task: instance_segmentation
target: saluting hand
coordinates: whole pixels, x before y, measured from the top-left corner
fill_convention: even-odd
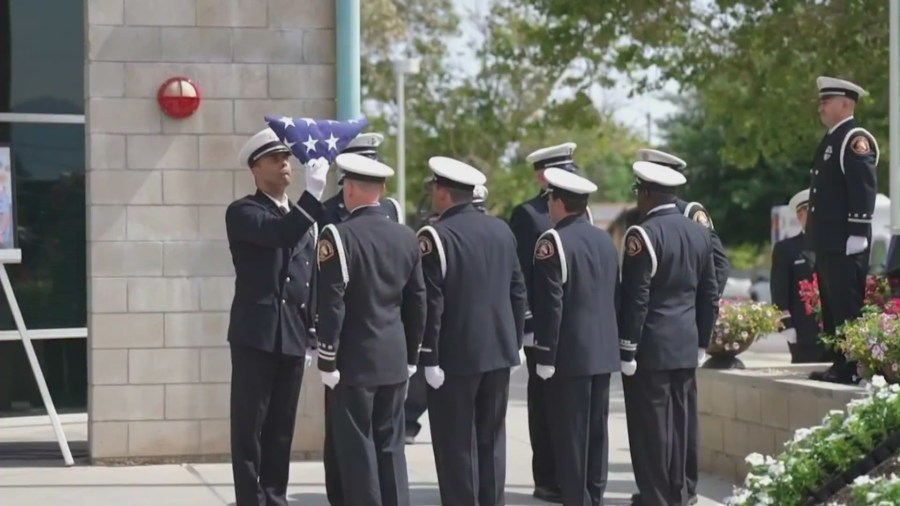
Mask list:
[[[630,362],[621,362],[621,373],[626,376],[631,376],[635,374],[637,368],[637,364],[635,360],[631,360]]]

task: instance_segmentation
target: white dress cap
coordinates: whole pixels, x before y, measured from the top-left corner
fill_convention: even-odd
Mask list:
[[[343,153],[361,152],[361,151],[374,152],[382,143],[384,139],[383,135],[379,133],[361,133],[351,140],[347,146],[343,151]]]
[[[559,166],[560,167],[573,164],[572,156],[577,146],[575,142],[567,142],[559,145],[542,148],[532,152],[526,158],[526,162],[534,165],[536,170]]]
[[[588,195],[594,192],[599,188],[592,182],[581,176],[565,170],[555,168],[551,168],[544,171],[544,176],[550,186],[551,191],[555,189],[563,190],[570,193],[581,195]]]
[[[440,156],[433,156],[428,161],[429,167],[434,174],[436,183],[472,190],[478,185],[482,185],[486,183],[486,176],[479,170],[463,162],[451,158]]]
[[[665,166],[650,162],[642,161],[638,161],[633,163],[632,167],[635,174],[640,180],[666,187],[676,187],[685,184],[686,180],[685,176],[676,170]]]
[[[650,162],[669,167],[678,170],[680,170],[686,167],[686,162],[678,157],[656,149],[643,148],[637,150],[637,161],[643,161]]]
[[[337,156],[335,161],[338,167],[343,171],[346,178],[351,179],[374,181],[382,181],[386,178],[394,175],[394,170],[385,164],[376,160],[354,153],[342,153]]]
[[[252,167],[254,163],[262,157],[269,154],[278,152],[291,153],[290,149],[280,140],[272,129],[267,127],[254,135],[248,140],[240,150],[238,156],[240,164],[248,167]]]
[[[795,212],[802,206],[808,205],[809,199],[810,189],[804,189],[793,196],[790,200],[788,206]]]
[[[849,81],[826,76],[819,76],[816,81],[820,98],[824,98],[832,96],[845,96],[855,101],[868,94],[863,88]]]

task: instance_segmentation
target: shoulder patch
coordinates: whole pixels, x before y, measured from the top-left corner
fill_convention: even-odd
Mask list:
[[[317,258],[319,263],[325,262],[331,258],[335,255],[335,248],[333,244],[328,238],[323,238],[319,240],[317,248]]]
[[[555,253],[555,248],[553,242],[548,238],[543,238],[537,243],[535,251],[535,258],[539,260],[543,260],[552,257]]]
[[[418,243],[420,251],[422,255],[426,255],[430,254],[433,250],[433,244],[430,238],[425,234],[423,234],[418,236]]]
[[[696,222],[702,225],[707,228],[711,228],[710,224],[710,220],[708,215],[705,210],[701,209],[695,212],[692,219]]]
[[[871,147],[867,138],[865,135],[858,135],[850,141],[852,151],[859,155],[865,155],[871,153]]]
[[[625,248],[627,256],[635,256],[639,254],[643,251],[643,242],[635,235],[629,235],[626,240],[626,248]]]

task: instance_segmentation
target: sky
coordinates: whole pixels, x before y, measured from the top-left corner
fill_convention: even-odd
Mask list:
[[[620,124],[629,127],[642,137],[646,138],[649,130],[651,144],[657,145],[662,141],[655,123],[678,111],[673,105],[661,98],[663,93],[672,93],[677,91],[677,85],[669,82],[662,92],[628,98],[629,84],[623,80],[617,79],[617,85],[610,89],[603,89],[597,85],[590,93],[595,102],[603,107],[614,110],[614,117]],[[466,57],[474,50],[470,42],[477,34],[475,27],[467,22],[467,12],[486,12],[490,4],[481,0],[454,0],[457,9],[463,19],[461,26],[464,33],[462,37],[450,43],[451,52],[460,55],[455,62],[464,68],[468,66],[474,71],[474,58]],[[648,123],[648,113],[651,119]]]

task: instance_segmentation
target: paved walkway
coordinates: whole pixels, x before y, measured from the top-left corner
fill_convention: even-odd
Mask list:
[[[229,464],[194,464],[124,467],[101,467],[79,466],[63,468],[60,460],[48,462],[0,462],[0,504],[14,506],[219,506],[235,504]],[[523,368],[514,374],[508,417],[508,453],[507,504],[511,506],[546,504],[531,498],[532,486],[530,464],[531,454],[528,436],[525,397],[526,372]],[[634,491],[620,379],[616,374],[611,395],[610,434],[611,438],[609,486],[606,505],[627,505],[630,494]],[[412,504],[419,506],[440,505],[429,433],[426,427],[415,445],[407,446]],[[292,465],[289,493],[292,505],[328,506],[324,491],[324,473],[321,462],[297,462]],[[53,441],[49,426],[28,426],[20,421],[0,421],[2,439],[8,441],[12,433],[23,439]],[[701,479],[701,506],[721,504],[731,491],[731,484],[708,476]],[[67,434],[75,441],[84,432],[84,415],[67,415]]]

